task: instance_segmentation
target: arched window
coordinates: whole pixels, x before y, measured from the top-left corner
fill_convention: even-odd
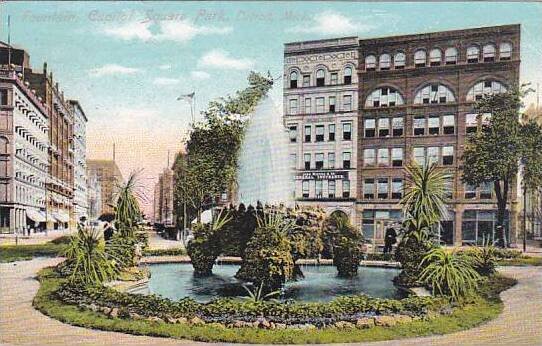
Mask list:
[[[390,107],[404,104],[404,100],[398,91],[392,88],[388,87],[384,87],[375,90],[368,96],[365,103],[365,107],[369,108],[372,107]]]
[[[350,67],[346,67],[344,70],[344,84],[351,84],[352,82],[352,68]]]
[[[506,42],[502,43],[501,42],[499,49],[499,56],[500,60],[511,60],[512,46],[510,43]]]
[[[379,69],[382,70],[389,70],[391,65],[391,56],[388,54],[382,54],[379,58]]]
[[[483,46],[483,61],[486,62],[491,62],[495,61],[496,49],[494,45],[490,44]]]
[[[9,141],[6,137],[2,136],[1,138],[0,136],[0,154],[4,155],[8,155],[9,153]]]
[[[445,64],[448,65],[454,65],[457,63],[458,51],[455,47],[450,47],[445,50]]]
[[[394,58],[394,68],[397,69],[402,69],[405,67],[406,61],[406,57],[404,53],[402,52],[400,52],[396,54]]]
[[[290,74],[290,88],[297,88],[298,86],[298,73],[296,71],[292,71]]]
[[[370,55],[365,58],[365,67],[366,71],[374,71],[376,68],[376,58],[374,55]]]
[[[479,48],[476,46],[471,46],[467,48],[467,62],[470,63],[478,63],[479,61]]]
[[[316,73],[316,86],[324,86],[325,84],[325,71],[322,69],[318,69]]]
[[[438,66],[441,64],[442,58],[442,53],[440,49],[436,48],[430,51],[430,65],[433,66]]]
[[[468,101],[474,101],[482,99],[484,95],[490,95],[505,92],[507,91],[506,87],[501,83],[497,81],[484,81],[476,83],[468,92],[466,99]]]
[[[419,50],[415,52],[414,56],[415,66],[418,67],[425,67],[426,65],[426,54],[425,50]]]
[[[435,83],[426,86],[419,90],[415,96],[414,100],[414,104],[434,104],[455,102],[455,98],[453,92],[446,86],[441,84]]]

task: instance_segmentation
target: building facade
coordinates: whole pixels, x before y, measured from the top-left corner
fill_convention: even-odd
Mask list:
[[[154,222],[162,225],[166,227],[175,227],[174,204],[174,175],[173,170],[166,168],[159,176],[158,182],[155,184],[154,195]]]
[[[438,227],[441,242],[449,245],[478,244],[492,236],[496,221],[496,199],[491,185],[469,186],[461,182],[463,150],[467,136],[480,130],[484,123],[490,119],[490,114],[477,116],[473,104],[485,94],[501,92],[519,83],[520,45],[520,25],[503,26],[361,40],[351,49],[357,51],[357,114],[352,133],[357,150],[351,150],[355,156],[352,166],[356,168],[355,199],[353,210],[348,212],[367,238],[377,243],[383,242],[385,224],[402,218],[399,202],[404,190],[404,167],[414,161],[420,164],[437,163],[440,168],[450,173],[452,177],[449,183],[451,193],[448,197],[448,214]],[[291,71],[303,67],[305,61],[291,61],[288,43],[285,49],[285,104],[291,101],[286,97],[298,88],[293,86]],[[514,185],[509,197],[508,240],[514,244],[517,227],[517,189]],[[329,202],[325,195],[311,202],[326,206]],[[307,72],[312,79],[317,73],[317,68]],[[308,171],[318,170],[318,166],[307,165]],[[325,81],[318,88],[324,90],[329,87]],[[325,147],[318,144],[314,151],[320,151]],[[313,61],[325,61],[326,57],[317,57]],[[290,115],[284,113],[287,127]],[[296,143],[297,150],[303,150],[303,145]],[[302,195],[299,202],[306,202]],[[296,43],[302,47],[306,43]]]
[[[100,186],[101,198],[100,196],[101,204],[101,213],[114,213],[114,207],[116,200],[116,192],[118,187],[123,181],[122,175],[115,161],[111,160],[87,160],[88,172],[89,176],[96,176]]]
[[[68,103],[74,118],[74,129],[73,133],[74,153],[74,197],[73,202],[75,219],[79,220],[83,217],[88,218],[88,196],[86,158],[86,124],[88,120],[80,104],[77,100],[69,100]]]
[[[30,229],[35,231],[45,228],[46,214],[46,184],[49,166],[48,161],[48,135],[49,129],[48,110],[42,101],[30,87],[29,83],[23,80],[22,70],[14,70],[6,67],[6,69],[0,69],[0,227],[2,231],[12,233],[17,232],[21,233]]]
[[[290,145],[289,154],[292,167],[295,171],[295,190],[293,194],[300,205],[317,204],[324,207],[328,212],[342,211],[355,220],[355,203],[357,195],[357,178],[356,163],[358,159],[357,145],[358,109],[358,72],[359,56],[358,41],[356,37],[289,43],[285,44],[284,61],[284,122],[290,133]]]
[[[102,214],[101,187],[98,177],[95,173],[89,173],[88,168],[87,169],[87,196],[88,200],[87,203],[88,217],[91,221],[95,220]]]

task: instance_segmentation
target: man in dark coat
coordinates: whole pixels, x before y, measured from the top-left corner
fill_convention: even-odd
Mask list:
[[[104,240],[107,241],[111,239],[113,235],[114,231],[113,228],[110,223],[106,223],[104,226]]]
[[[385,232],[385,236],[384,241],[385,245],[383,250],[384,254],[389,253],[391,253],[392,249],[392,245],[396,243],[397,242],[396,238],[397,234],[392,224],[388,224],[388,226]]]

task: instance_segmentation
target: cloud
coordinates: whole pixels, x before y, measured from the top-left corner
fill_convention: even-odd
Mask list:
[[[230,57],[230,53],[220,50],[216,49],[208,52],[202,56],[198,64],[199,66],[206,67],[225,69],[245,70],[248,69],[254,65],[253,61],[247,58],[236,58]]]
[[[308,33],[326,35],[355,35],[361,32],[365,32],[373,28],[373,25],[354,22],[352,19],[340,13],[333,11],[325,11],[315,15],[313,18],[314,23],[297,26],[287,29],[288,32],[303,33]]]
[[[106,65],[89,70],[89,75],[92,77],[99,77],[111,75],[121,75],[134,74],[139,72],[140,70],[136,68],[127,67],[115,64],[106,64]]]
[[[116,26],[109,26],[103,29],[103,33],[109,36],[128,41],[135,40],[161,42],[172,41],[182,43],[189,41],[199,35],[226,35],[234,30],[230,27],[197,26],[189,20],[175,21],[167,20],[169,21],[152,22],[154,21],[130,22],[123,23]]]
[[[180,83],[180,81],[179,79],[163,77],[159,77],[154,79],[153,84],[156,85],[162,86],[175,85]]]
[[[167,70],[171,69],[172,66],[169,64],[162,64],[164,65],[160,65],[157,67],[161,70]]]
[[[199,71],[195,70],[190,73],[191,78],[197,80],[205,80],[210,78],[210,74],[206,72],[202,71]]]

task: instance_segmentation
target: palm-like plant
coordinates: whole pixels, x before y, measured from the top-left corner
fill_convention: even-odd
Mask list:
[[[432,288],[433,294],[437,294],[449,296],[453,301],[459,301],[475,289],[481,277],[473,267],[472,260],[463,253],[454,251],[447,251],[442,248],[435,248],[427,253],[421,262],[421,266],[425,266],[420,275],[420,281],[428,285]]]
[[[128,236],[133,236],[134,228],[141,219],[141,213],[138,200],[144,200],[146,198],[141,186],[138,181],[139,172],[134,171],[130,175],[127,181],[122,183],[117,186],[116,201],[115,212],[116,210],[116,223],[122,234]]]
[[[280,295],[281,291],[282,290],[276,290],[266,294],[265,295],[263,290],[264,284],[262,281],[257,289],[255,286],[253,290],[252,290],[248,287],[246,285],[242,285],[243,288],[248,292],[249,296],[244,298],[248,299],[254,303],[263,301],[276,296]]]

